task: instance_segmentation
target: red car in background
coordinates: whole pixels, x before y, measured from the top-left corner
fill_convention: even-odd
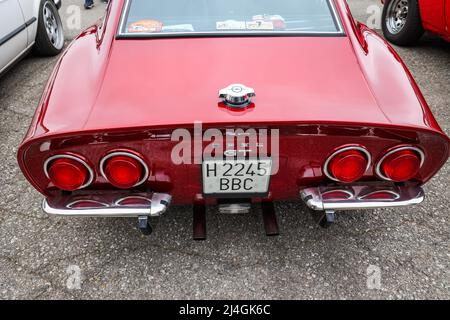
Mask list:
[[[345,0],[216,0],[204,1],[182,0],[110,0],[104,20],[86,30],[70,45],[57,64],[46,88],[28,132],[18,152],[18,162],[26,178],[44,196],[43,209],[50,215],[94,217],[138,217],[139,227],[146,235],[151,232],[149,218],[161,216],[172,204],[193,205],[194,239],[204,239],[206,234],[205,205],[217,205],[221,213],[247,213],[253,204],[261,204],[266,234],[273,235],[279,233],[273,202],[298,200],[310,208],[322,226],[332,224],[335,211],[406,206],[421,203],[425,197],[422,186],[438,172],[449,157],[449,139],[439,127],[418,87],[400,58],[385,40],[372,30],[354,21]]]
[[[440,36],[447,41],[450,41],[450,0],[381,0],[384,4],[382,19],[382,27],[384,35],[390,42],[399,45],[412,45],[418,41],[425,31],[431,32]]]

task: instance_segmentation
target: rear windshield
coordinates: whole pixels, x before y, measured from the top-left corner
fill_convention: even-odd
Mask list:
[[[332,34],[341,33],[341,28],[333,6],[329,0],[127,0],[123,14],[119,34],[124,35],[148,36],[193,35],[199,34],[212,35],[240,34],[281,33],[306,34]]]

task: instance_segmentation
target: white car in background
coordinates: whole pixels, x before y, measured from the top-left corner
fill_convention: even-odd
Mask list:
[[[64,36],[62,22],[58,10],[61,6],[61,0],[0,0],[0,75],[32,49],[36,51],[39,55],[50,56],[59,54],[62,50],[64,46]]]

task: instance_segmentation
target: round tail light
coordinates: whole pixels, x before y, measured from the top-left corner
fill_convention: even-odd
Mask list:
[[[84,161],[75,157],[70,156],[57,156],[52,159],[47,160],[45,167],[46,174],[52,183],[58,188],[65,191],[74,191],[87,186],[92,180],[92,172]]]
[[[378,174],[386,180],[390,180],[396,182],[403,182],[411,179],[416,176],[420,169],[422,164],[423,159],[422,152],[415,148],[399,148],[401,149],[394,150],[386,154],[381,160],[377,168]]]
[[[329,157],[325,165],[325,174],[332,180],[345,183],[355,182],[361,178],[367,170],[370,164],[370,154],[365,149],[357,147],[349,147],[339,150]]]
[[[123,153],[114,153],[109,155],[102,160],[101,169],[103,176],[114,186],[121,189],[128,189],[141,184],[148,178],[148,170],[143,160],[133,154]]]

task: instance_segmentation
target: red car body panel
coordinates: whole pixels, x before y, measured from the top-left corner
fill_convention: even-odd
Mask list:
[[[427,160],[413,184],[423,184],[437,172],[449,157],[449,140],[439,127],[415,82],[399,57],[387,43],[373,31],[355,22],[344,0],[336,0],[336,4],[347,36],[327,37],[225,37],[215,38],[115,39],[123,1],[114,1],[110,4],[104,24],[91,27],[78,37],[60,59],[44,93],[29,131],[19,150],[18,159],[21,168],[34,187],[48,197],[56,196],[60,192],[51,186],[42,169],[45,159],[54,154],[77,153],[96,169],[102,156],[112,150],[126,147],[141,153],[152,168],[152,174],[145,187],[156,191],[172,193],[174,203],[191,203],[201,195],[201,170],[199,165],[174,165],[170,160],[170,152],[175,143],[170,140],[170,134],[174,128],[192,128],[194,121],[202,121],[205,128],[251,127],[280,128],[280,172],[272,178],[269,197],[276,200],[297,198],[300,187],[318,184],[326,180],[321,170],[322,164],[334,149],[344,144],[363,144],[377,160],[387,149],[400,144],[413,144],[425,151]],[[237,81],[251,85],[257,93],[255,107],[243,112],[233,112],[218,106],[217,90]],[[106,190],[112,189],[98,173],[91,189]],[[379,182],[372,168],[363,179]]]
[[[448,41],[450,41],[450,32],[449,28],[450,24],[450,5],[448,0],[441,0],[425,1],[421,0],[419,3],[423,27],[428,31],[435,33],[439,35]]]

